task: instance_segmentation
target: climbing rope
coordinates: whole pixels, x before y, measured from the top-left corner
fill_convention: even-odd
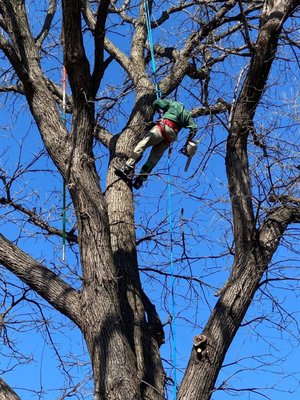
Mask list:
[[[65,262],[66,258],[66,183],[64,178],[63,180],[63,184],[62,203],[62,261]],[[62,73],[62,92],[63,96],[62,107],[62,120],[65,126],[66,124],[66,70],[65,66],[63,66]]]
[[[175,320],[176,316],[175,301],[175,294],[174,290],[175,286],[175,269],[173,249],[173,226],[172,203],[172,196],[171,173],[171,157],[170,159],[171,151],[171,146],[168,153],[168,182],[168,215],[169,219],[170,239],[170,256],[171,290],[171,325],[172,347],[172,351],[173,367],[174,369],[173,374],[173,378],[174,388],[173,386],[174,394],[174,400],[178,399],[177,398],[177,364],[176,331]]]
[[[172,204],[172,197],[171,174],[170,169],[171,165],[171,161],[170,157],[172,149],[172,147],[170,144],[168,155],[168,162],[167,166],[168,174],[168,215],[169,219],[170,239],[170,254],[171,284],[171,330],[172,344],[173,374],[173,386],[174,400],[178,399],[177,398],[177,362],[176,339],[175,316],[175,295],[174,291],[175,285],[174,265],[173,244],[173,227]],[[144,6],[145,12],[149,46],[150,50],[152,70],[155,87],[156,97],[158,100],[161,96],[161,92],[160,92],[156,74],[157,72],[156,64],[155,60],[153,40],[151,24],[151,16],[148,1],[144,0]]]
[[[148,0],[144,0],[144,7],[146,18],[146,22],[148,38],[149,45],[151,58],[151,62],[155,87],[155,90],[157,99],[161,98],[161,92],[160,92],[156,74],[157,73],[156,60],[155,62],[154,48],[152,32],[151,23],[151,16],[149,8]]]

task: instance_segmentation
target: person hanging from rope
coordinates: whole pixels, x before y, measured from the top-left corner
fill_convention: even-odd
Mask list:
[[[143,184],[147,180],[148,176],[159,161],[166,150],[177,138],[178,132],[183,128],[189,129],[189,134],[184,146],[180,151],[188,157],[188,146],[190,142],[195,137],[198,127],[193,118],[190,112],[187,111],[182,103],[167,98],[165,99],[156,99],[153,104],[155,111],[162,111],[162,117],[157,121],[155,125],[136,146],[126,163],[116,168],[116,174],[124,179],[129,180],[133,179],[135,164],[141,159],[144,152],[147,148],[152,146],[149,156],[133,183],[134,189],[139,189]]]

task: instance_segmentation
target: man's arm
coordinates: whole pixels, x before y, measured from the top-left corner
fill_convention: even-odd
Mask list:
[[[198,129],[198,126],[193,118],[189,112],[187,118],[187,119],[185,127],[190,130],[190,134],[192,131],[195,132],[194,136],[192,137],[194,137]]]
[[[196,136],[197,130],[195,129],[190,129],[189,134],[187,139],[187,143],[192,140],[194,140],[192,139]]]
[[[189,152],[188,150],[189,146],[189,142],[191,142],[195,136],[197,131],[198,130],[193,130],[191,128],[187,139],[185,144],[179,151],[183,154],[187,156],[189,156]]]

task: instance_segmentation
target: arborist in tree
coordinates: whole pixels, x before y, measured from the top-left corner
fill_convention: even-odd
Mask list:
[[[184,147],[180,151],[187,156],[190,156],[189,151],[189,144],[195,136],[198,128],[190,112],[187,111],[182,103],[168,99],[156,99],[153,104],[156,111],[162,110],[162,116],[151,130],[147,132],[144,138],[138,143],[130,157],[125,164],[119,167],[116,167],[116,174],[125,179],[132,179],[134,174],[134,166],[141,158],[144,152],[148,147],[153,146],[146,162],[141,169],[139,174],[132,184],[135,189],[139,189],[143,184],[166,150],[177,138],[178,132],[183,128],[187,128],[190,132]]]

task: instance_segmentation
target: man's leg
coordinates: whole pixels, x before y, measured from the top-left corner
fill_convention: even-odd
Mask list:
[[[136,163],[140,160],[145,149],[149,146],[150,146],[149,142],[151,142],[151,132],[147,132],[146,136],[138,143],[134,150],[131,154],[129,159],[126,162],[126,163],[117,168],[116,169],[116,174],[121,177],[125,179],[132,179],[134,174],[134,168]]]
[[[164,141],[160,143],[155,145],[152,149],[148,158],[148,159],[141,169],[138,176],[135,180],[133,184],[134,189],[139,189],[144,183],[147,180],[148,176],[156,165],[166,150],[169,146],[168,142]]]
[[[143,166],[140,171],[139,174],[133,183],[133,187],[136,189],[139,189],[147,179],[148,176],[151,172],[153,168],[153,166],[147,161]]]
[[[157,126],[156,126],[151,129],[151,130],[147,132],[144,138],[137,144],[132,153],[129,159],[127,160],[126,165],[131,166],[133,166],[141,159],[144,152],[148,147],[154,146],[164,141],[164,139],[162,136],[160,131]]]
[[[156,126],[147,132],[145,136],[137,145],[132,153],[129,158],[124,165],[119,168],[116,168],[116,174],[121,177],[127,179],[132,179],[134,173],[134,169],[135,165],[141,158],[144,152],[148,147],[153,146],[163,141],[164,139],[161,134],[158,128]]]

